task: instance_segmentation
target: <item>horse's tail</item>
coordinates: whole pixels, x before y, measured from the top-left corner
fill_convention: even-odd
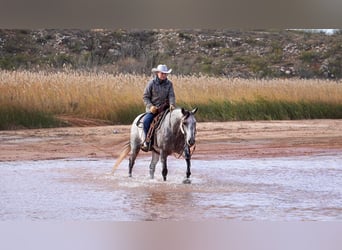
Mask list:
[[[114,166],[112,170],[111,174],[114,174],[115,171],[123,160],[129,153],[131,149],[131,147],[130,142],[129,142],[125,144],[123,149]]]

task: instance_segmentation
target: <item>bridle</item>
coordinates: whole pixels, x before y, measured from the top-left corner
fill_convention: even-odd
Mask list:
[[[196,148],[196,141],[191,147],[188,142],[186,138],[186,133],[184,129],[184,124],[186,120],[187,120],[190,115],[191,114],[187,114],[187,115],[181,118],[180,126],[180,130],[182,134],[183,134],[185,139],[184,146],[183,150],[185,150],[187,147],[190,155],[191,157],[194,152]],[[182,154],[183,153],[181,153],[179,153],[179,157],[178,157],[179,159]],[[194,133],[196,134],[196,128]]]
[[[182,134],[185,135],[186,135],[185,131],[183,125],[184,127],[184,123],[187,117],[183,117],[181,120],[180,125],[180,129]]]

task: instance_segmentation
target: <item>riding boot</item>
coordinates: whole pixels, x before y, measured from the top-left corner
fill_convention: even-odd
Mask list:
[[[151,143],[146,141],[144,141],[144,142],[141,146],[141,151],[142,149],[145,153],[146,152],[150,151]]]

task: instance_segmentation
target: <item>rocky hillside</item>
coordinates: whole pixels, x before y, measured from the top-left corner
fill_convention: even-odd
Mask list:
[[[254,78],[287,77],[342,79],[342,31],[337,32],[333,35],[326,35],[322,33],[310,33],[301,31],[273,30],[242,31],[238,30],[0,30],[0,68],[8,70],[26,69],[31,70],[55,70],[68,69],[97,70],[115,73],[140,73],[149,74],[151,69],[161,62],[170,66],[175,74],[194,74],[198,73],[231,77]]]

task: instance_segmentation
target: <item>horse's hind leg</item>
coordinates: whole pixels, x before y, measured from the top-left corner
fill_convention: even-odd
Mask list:
[[[132,177],[132,170],[135,163],[136,158],[140,150],[140,147],[138,146],[134,146],[136,147],[132,147],[130,156],[129,157],[129,177]]]
[[[157,163],[158,163],[159,159],[159,154],[155,153],[157,152],[152,152],[152,157],[150,165],[150,178],[153,179],[154,179],[155,168]]]

